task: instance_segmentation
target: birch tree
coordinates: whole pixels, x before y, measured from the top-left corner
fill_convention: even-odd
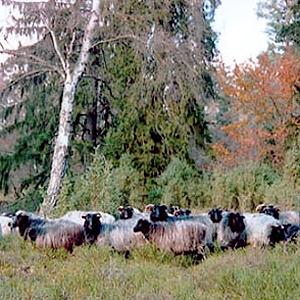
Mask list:
[[[15,6],[20,16],[12,18],[13,22],[12,26],[6,28],[7,35],[12,34],[22,37],[29,36],[34,40],[45,39],[49,40],[48,56],[48,60],[44,57],[28,51],[29,48],[19,45],[18,50],[5,49],[0,52],[24,60],[24,68],[20,73],[20,70],[14,70],[15,73],[19,71],[19,77],[8,86],[12,87],[16,82],[21,80],[38,74],[59,75],[63,87],[58,130],[57,136],[55,140],[54,151],[52,162],[51,173],[46,196],[41,207],[42,213],[46,214],[55,206],[57,202],[62,179],[65,171],[71,132],[71,118],[74,104],[74,100],[76,89],[80,79],[85,71],[89,56],[89,52],[92,42],[94,33],[99,23],[100,11],[100,0],[94,0],[91,2],[87,1],[63,2],[52,1],[46,2],[36,2],[32,3],[24,2],[2,1],[2,4]],[[52,53],[52,60],[49,61],[49,53]]]
[[[61,106],[58,136],[55,145],[50,180],[47,192],[47,195],[42,206],[42,211],[46,212],[50,209],[55,206],[57,201],[65,166],[71,130],[71,118],[75,93],[78,82],[83,73],[88,60],[89,51],[93,35],[99,19],[100,9],[100,0],[93,0],[92,4],[92,8],[82,41],[82,47],[77,61],[73,69],[72,69],[68,60],[63,58],[56,42],[55,34],[49,29],[57,53],[60,59],[65,74],[64,79],[64,86]],[[70,51],[72,51],[73,44],[75,37],[74,33],[72,39],[70,46]]]

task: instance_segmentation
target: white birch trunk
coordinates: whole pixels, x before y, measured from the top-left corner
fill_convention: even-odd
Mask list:
[[[51,174],[46,196],[41,207],[41,213],[46,215],[56,206],[58,199],[62,181],[65,171],[66,166],[71,129],[71,120],[76,89],[81,76],[82,76],[88,60],[89,52],[94,31],[98,23],[100,12],[100,0],[93,0],[91,15],[86,27],[82,43],[81,51],[77,62],[72,72],[68,63],[65,64],[66,68],[66,75],[64,85],[62,101],[61,105],[58,135],[55,142],[54,152],[52,161]]]

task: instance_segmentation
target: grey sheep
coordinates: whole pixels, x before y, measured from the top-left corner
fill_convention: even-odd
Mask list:
[[[115,250],[122,253],[128,254],[132,250],[143,245],[147,242],[142,234],[134,234],[133,228],[137,221],[137,218],[132,218],[123,220],[123,219],[117,221],[111,224],[102,223],[99,216],[97,219],[97,215],[89,214],[85,216],[84,228],[88,236],[88,240],[93,241],[96,245],[101,246],[109,246]]]
[[[201,259],[205,257],[205,251],[206,243],[205,238],[207,230],[207,227],[203,224],[197,222],[189,221],[163,222],[158,222],[154,223],[144,219],[140,219],[137,223],[133,230],[136,234],[141,232],[148,241],[156,246],[158,249],[173,253],[173,254],[178,255],[182,254],[185,255],[192,255],[194,258]]]
[[[85,242],[85,237],[84,230],[83,226],[77,224],[69,221],[59,219],[55,220],[45,219],[34,214],[22,211],[18,211],[15,216],[13,222],[12,227],[15,228],[17,227],[21,236],[26,240],[29,239],[35,243],[37,247],[58,249],[59,248],[65,248],[67,251],[72,252],[74,246],[79,246]]]

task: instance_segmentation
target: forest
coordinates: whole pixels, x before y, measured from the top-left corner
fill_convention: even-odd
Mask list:
[[[54,208],[64,209],[94,207],[110,211],[119,205],[129,204],[141,207],[149,203],[163,203],[204,209],[215,205],[236,209],[254,209],[256,205],[265,201],[289,207],[299,206],[299,88],[300,63],[299,58],[298,5],[284,10],[281,3],[265,5],[260,11],[269,19],[269,30],[274,42],[269,51],[260,54],[256,62],[250,61],[230,69],[217,59],[216,34],[211,25],[218,2],[213,1],[202,10],[194,10],[193,5],[201,5],[202,1],[189,5],[183,1],[165,1],[153,3],[130,1],[122,3],[108,1],[101,6],[101,26],[94,34],[85,68],[78,81],[68,122],[69,142],[62,164]],[[47,196],[52,163],[58,128],[63,94],[68,72],[72,73],[79,58],[83,33],[79,28],[86,22],[77,7],[48,4],[40,4],[43,9],[28,5],[18,7],[22,13],[13,27],[6,29],[8,33],[40,38],[35,45],[0,51],[11,55],[2,65],[0,186],[2,191],[1,202],[2,210],[7,208],[37,210]]]
[[[0,54],[6,57],[0,68],[0,212],[30,211],[54,218],[73,210],[99,210],[116,216],[118,207],[130,205],[143,211],[146,205],[157,204],[187,208],[194,212],[201,212],[218,207],[229,210],[253,212],[258,205],[269,202],[283,210],[300,210],[300,1],[266,0],[259,3],[257,14],[268,22],[269,47],[255,59],[230,67],[220,58],[217,46],[218,34],[213,28],[215,13],[224,0],[161,0],[23,1],[1,0],[1,6],[12,7],[16,13],[9,25],[0,29],[5,39],[18,36],[20,40],[17,48],[11,49],[0,43]],[[174,257],[151,247],[133,253],[129,260],[109,250],[83,247],[70,256],[63,251],[37,251],[34,246],[12,237],[0,241],[0,292],[5,299],[223,299],[295,299],[300,290],[299,245],[279,245],[272,249],[242,249],[216,254],[195,266],[186,258]],[[28,45],[23,40],[34,41]]]

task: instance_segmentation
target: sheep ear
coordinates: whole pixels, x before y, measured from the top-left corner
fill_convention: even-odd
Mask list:
[[[119,210],[120,212],[124,210],[124,207],[123,206],[119,206],[118,208],[118,212]]]
[[[86,215],[82,215],[82,218],[85,219],[86,219]]]

